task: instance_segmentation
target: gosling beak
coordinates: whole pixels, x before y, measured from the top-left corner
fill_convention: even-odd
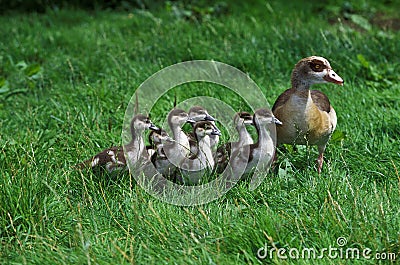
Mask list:
[[[273,123],[280,125],[284,124],[280,121],[280,120],[275,117],[273,117]]]
[[[207,114],[204,119],[206,121],[216,121],[216,119],[210,115]]]
[[[344,80],[331,69],[328,69],[327,72],[327,74],[323,77],[325,81],[329,82],[343,86],[344,82]]]
[[[211,135],[216,135],[221,136],[221,132],[218,130],[214,129],[213,131],[212,129]]]
[[[191,124],[192,125],[196,123],[197,122],[193,119],[189,117],[186,121],[186,122]]]
[[[150,123],[150,125],[149,129],[155,131],[160,129],[155,125],[152,123]]]

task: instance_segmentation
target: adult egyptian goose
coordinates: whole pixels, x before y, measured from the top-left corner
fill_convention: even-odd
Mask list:
[[[221,135],[220,131],[216,129],[214,125],[209,121],[201,121],[195,123],[194,131],[196,136],[197,143],[198,149],[198,153],[182,161],[180,165],[180,174],[182,177],[184,184],[191,185],[199,184],[200,181],[204,174],[209,172],[210,174],[215,165],[212,151],[211,146],[210,136],[215,135]]]
[[[269,165],[273,158],[275,153],[275,147],[274,142],[271,136],[271,133],[276,125],[282,125],[282,122],[274,116],[271,110],[262,108],[255,111],[253,118],[253,123],[256,128],[258,139],[255,143],[251,144],[250,147],[247,165],[244,173],[248,173],[256,168],[262,172],[268,169]],[[232,156],[236,156],[233,153]]]
[[[150,120],[147,116],[141,114],[137,114],[132,120],[130,126],[132,138],[130,142],[123,146],[115,146],[104,150],[97,154],[91,158],[77,165],[77,167],[81,169],[86,168],[104,168],[108,173],[112,173],[117,170],[126,170],[127,166],[126,159],[124,153],[124,149],[132,165],[136,164],[139,159],[147,160],[148,156],[143,138],[143,132],[148,129],[153,130],[159,130]]]
[[[309,89],[311,85],[319,83],[332,83],[340,85],[344,84],[343,79],[334,72],[327,59],[317,56],[312,56],[300,60],[294,67],[291,77],[291,83],[292,87],[281,94],[277,99],[272,109],[274,114],[283,124],[277,127],[277,144],[288,144],[317,145],[319,154],[317,161],[318,165],[318,172],[320,173],[322,168],[324,151],[332,133],[335,129],[337,122],[336,114],[327,96],[320,91]]]
[[[226,167],[229,161],[229,158],[233,149],[234,153],[235,151],[243,146],[253,144],[253,140],[250,134],[245,127],[253,125],[253,115],[247,112],[239,112],[234,115],[233,121],[239,136],[238,142],[228,142],[223,145],[219,146],[215,155],[216,169],[216,173],[222,173]]]

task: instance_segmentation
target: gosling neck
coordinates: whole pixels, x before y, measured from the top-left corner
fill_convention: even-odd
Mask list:
[[[200,161],[204,161],[207,166],[212,168],[214,165],[214,161],[212,152],[211,147],[211,143],[210,138],[207,134],[206,136],[199,139],[198,140],[198,152],[197,157]]]
[[[252,144],[253,142],[253,141],[248,131],[247,130],[245,125],[238,125],[236,128],[239,134],[239,143],[241,143],[243,145]]]

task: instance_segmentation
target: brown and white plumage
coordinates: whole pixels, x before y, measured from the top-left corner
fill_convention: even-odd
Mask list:
[[[147,116],[139,114],[132,119],[130,127],[131,131],[132,138],[130,142],[123,146],[115,146],[104,150],[97,154],[91,158],[77,165],[76,167],[81,169],[84,168],[104,168],[107,172],[111,173],[117,170],[127,170],[127,164],[126,159],[124,153],[124,149],[127,154],[131,163],[134,164],[141,158],[148,159],[148,156],[143,139],[143,132],[148,129],[154,130],[158,129],[150,120]]]
[[[166,142],[172,142],[173,140],[168,134],[166,131],[161,128],[157,129],[159,130],[152,130],[149,135],[148,137],[149,143],[146,147],[149,157],[151,157],[156,153],[162,154],[163,152],[163,144]]]
[[[215,164],[212,152],[211,146],[211,142],[210,137],[213,135],[220,135],[220,133],[210,121],[200,121],[195,123],[194,132],[196,136],[197,144],[198,148],[198,152],[187,159],[183,160],[180,165],[180,171],[182,178],[184,184],[198,184],[203,176],[207,172],[211,172]]]
[[[175,142],[170,144],[174,145],[173,146],[174,151],[178,151],[181,156],[185,157],[190,154],[190,146],[188,137],[182,129],[181,127],[187,122],[194,122],[190,117],[188,113],[181,109],[176,109],[171,110],[168,116],[168,124],[172,132],[173,138]]]
[[[218,161],[217,170],[218,173],[222,173],[223,169],[227,177],[231,177],[233,180],[238,177],[239,177],[244,173],[249,173],[258,168],[258,173],[265,172],[269,166],[275,153],[275,146],[273,137],[275,137],[275,131],[274,129],[276,124],[283,124],[276,118],[275,118],[271,110],[262,108],[255,111],[253,117],[252,124],[256,127],[258,138],[255,143],[241,145],[240,141],[233,145],[229,157],[229,161],[221,160]]]
[[[166,177],[171,179],[175,179],[176,166],[180,165],[180,162],[190,155],[190,147],[189,140],[187,136],[184,132],[181,127],[187,122],[194,122],[184,110],[180,109],[173,109],[168,115],[168,123],[173,135],[171,141],[167,141],[163,144],[162,148],[161,153],[156,153],[153,155],[151,160],[159,172]]]
[[[246,145],[253,144],[253,140],[251,136],[245,127],[248,126],[253,125],[253,115],[247,112],[239,112],[234,115],[233,122],[239,135],[239,138],[237,142],[229,142],[219,146],[215,154],[216,170],[217,173],[222,173],[226,167],[229,161],[230,156],[232,151],[234,152],[238,149]]]
[[[291,80],[292,87],[281,94],[277,99],[272,109],[274,114],[283,124],[276,127],[277,133],[277,144],[288,144],[317,145],[319,153],[318,162],[318,172],[321,172],[324,152],[331,135],[336,128],[337,120],[336,114],[327,96],[320,91],[308,89],[314,84],[321,83],[334,83],[339,85],[343,85],[343,79],[334,72],[327,59],[317,56],[312,56],[300,60],[295,66],[292,73]]]
[[[256,128],[257,132],[258,138],[256,142],[250,145],[248,161],[246,168],[244,173],[248,173],[256,168],[262,172],[265,170],[267,170],[270,165],[275,154],[275,146],[273,136],[274,138],[273,132],[274,128],[283,124],[280,120],[274,116],[271,110],[262,108],[255,111],[253,118],[253,123]]]
[[[238,112],[234,117],[234,123],[236,127],[236,129],[239,135],[239,142],[242,146],[243,145],[253,144],[254,141],[253,141],[252,137],[249,132],[248,132],[246,127],[252,125],[254,125],[253,120],[253,115],[247,112],[241,111],[243,112]]]
[[[148,138],[151,138],[151,142],[153,147],[153,149],[152,149],[154,153],[152,154],[150,159],[157,171],[163,175],[167,176],[171,175],[173,169],[174,170],[175,170],[174,165],[171,164],[168,159],[164,151],[164,144],[173,143],[173,139],[162,129],[158,129],[160,130],[152,131]]]
[[[194,106],[192,107],[191,107],[188,113],[190,117],[193,121],[191,124],[192,124],[192,128],[194,128],[196,122],[201,121],[209,121],[214,126],[217,131],[218,129],[215,124],[216,119],[212,116],[210,115],[206,109],[201,106]],[[189,132],[188,137],[190,145],[190,150],[192,154],[196,154],[198,151],[197,146],[197,142],[195,133],[194,131],[190,133]],[[211,146],[213,149],[217,147],[219,140],[219,135],[210,135],[210,140]]]

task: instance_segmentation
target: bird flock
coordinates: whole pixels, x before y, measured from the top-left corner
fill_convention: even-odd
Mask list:
[[[333,71],[327,59],[317,56],[310,56],[299,61],[294,67],[291,77],[291,87],[282,93],[277,99],[271,110],[264,108],[256,110],[253,114],[246,112],[237,112],[233,118],[233,123],[239,136],[238,141],[219,144],[221,133],[216,124],[217,120],[204,108],[200,106],[194,106],[187,111],[175,108],[168,113],[167,120],[171,134],[152,123],[148,116],[139,113],[133,117],[130,126],[131,141],[123,146],[112,147],[105,150],[77,165],[80,168],[101,168],[110,173],[127,169],[128,165],[136,165],[145,163],[153,165],[159,173],[170,180],[180,184],[195,185],[201,183],[204,176],[212,174],[222,174],[226,169],[234,170],[238,168],[245,174],[249,173],[256,169],[267,170],[275,158],[275,139],[274,132],[276,127],[276,142],[278,146],[282,144],[316,145],[318,149],[317,170],[321,173],[326,145],[336,127],[337,120],[335,111],[331,105],[327,96],[318,90],[310,90],[310,86],[317,83],[331,83],[343,85],[343,79]],[[248,126],[254,126],[257,133],[256,139],[247,131]],[[190,132],[185,132],[182,128],[188,122],[192,128]],[[149,129],[148,140],[148,145],[145,144],[145,133]]]

